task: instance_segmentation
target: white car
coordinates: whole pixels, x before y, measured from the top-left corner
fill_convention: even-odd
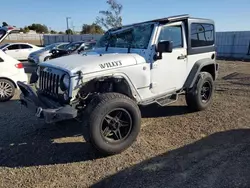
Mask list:
[[[16,88],[18,90],[17,81],[20,81],[26,83],[28,82],[28,77],[25,73],[22,63],[8,55],[1,50],[0,51],[0,102],[8,101],[9,100],[14,96]],[[3,27],[4,28],[0,28],[0,42],[4,40],[7,36],[7,35],[11,33],[15,29],[10,29]]]
[[[43,48],[27,43],[6,43],[8,44],[1,45],[0,48],[3,51],[8,55],[9,55],[14,58],[18,60],[27,60],[30,54],[31,53],[39,50]]]
[[[8,101],[9,100],[14,96],[15,92],[15,91],[18,87],[17,86],[17,81],[27,82],[28,81],[28,77],[24,70],[23,65],[22,63],[15,59],[7,55],[2,51],[0,49],[0,102]]]

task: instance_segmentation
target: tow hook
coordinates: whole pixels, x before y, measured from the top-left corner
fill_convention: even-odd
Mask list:
[[[36,115],[36,117],[40,118],[41,116],[41,114],[43,110],[41,107],[38,107],[35,115]]]

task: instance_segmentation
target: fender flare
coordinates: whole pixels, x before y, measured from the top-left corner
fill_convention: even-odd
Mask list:
[[[205,58],[205,59],[198,60],[193,66],[184,84],[184,89],[192,88],[194,86],[195,82],[197,79],[197,78],[203,67],[205,67],[209,65],[214,65],[214,70],[216,73],[216,64],[215,60],[209,58]]]
[[[141,98],[138,92],[138,91],[133,83],[128,76],[124,73],[114,73],[110,74],[106,74],[94,77],[95,78],[89,78],[87,82],[90,82],[92,80],[96,80],[106,78],[121,78],[125,80],[126,80],[127,83],[133,96],[137,102],[140,102],[141,100]]]

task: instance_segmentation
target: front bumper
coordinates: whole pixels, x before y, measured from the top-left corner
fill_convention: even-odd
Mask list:
[[[18,81],[17,83],[22,93],[21,92],[20,99],[21,105],[25,106],[33,112],[38,118],[42,118],[47,123],[53,123],[74,118],[77,117],[77,110],[70,106],[71,105],[66,105],[62,106],[58,103],[47,98],[34,91],[31,86],[28,85]]]

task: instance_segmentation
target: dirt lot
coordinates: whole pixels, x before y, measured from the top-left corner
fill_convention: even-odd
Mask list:
[[[250,187],[250,82],[250,63],[220,61],[220,77],[217,83],[213,105],[207,111],[192,113],[186,108],[183,98],[176,104],[165,108],[153,106],[142,109],[143,121],[143,127],[136,143],[126,151],[121,154],[105,158],[101,158],[94,150],[89,143],[85,142],[81,135],[87,128],[81,128],[80,123],[66,123],[59,125],[45,125],[39,121],[26,109],[20,109],[17,98],[9,102],[0,104],[0,187],[85,187],[89,186],[98,187],[215,187]]]

